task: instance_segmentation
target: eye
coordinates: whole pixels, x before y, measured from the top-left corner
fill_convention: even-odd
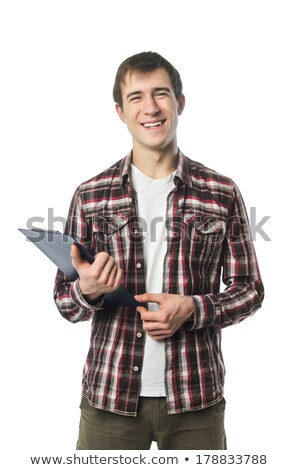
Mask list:
[[[159,97],[160,96],[164,97],[162,96],[168,96],[168,93],[164,91],[158,91],[160,92],[156,92],[155,96]]]
[[[132,95],[134,96],[130,97],[130,101],[129,99],[130,102],[139,100],[140,98],[141,100],[141,96],[139,95]]]

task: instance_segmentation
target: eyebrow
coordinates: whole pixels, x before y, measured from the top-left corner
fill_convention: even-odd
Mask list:
[[[165,91],[169,93],[171,93],[171,92],[170,88],[166,87],[155,87],[153,90],[155,94],[158,91]],[[129,99],[131,96],[136,95],[142,94],[142,91],[134,91],[132,92],[131,92],[126,95],[126,99]]]

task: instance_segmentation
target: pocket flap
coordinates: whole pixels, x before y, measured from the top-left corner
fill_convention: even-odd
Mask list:
[[[93,232],[101,232],[108,235],[111,235],[119,230],[128,223],[130,217],[130,213],[116,213],[114,214],[101,214],[93,217],[92,222],[92,228]]]
[[[191,225],[197,230],[203,234],[224,233],[225,229],[225,221],[218,217],[213,215],[209,216],[204,216],[200,215],[194,214],[184,214],[184,223]]]

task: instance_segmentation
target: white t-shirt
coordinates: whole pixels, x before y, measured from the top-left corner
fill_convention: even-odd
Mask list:
[[[167,247],[165,225],[167,197],[174,186],[173,180],[175,172],[162,179],[154,179],[149,177],[143,173],[135,166],[131,164],[131,171],[132,183],[137,193],[138,209],[139,217],[143,219],[146,223],[146,228],[143,233],[144,241],[144,251],[146,267],[146,292],[151,293],[161,293],[163,281],[163,265]],[[145,340],[144,358],[141,381],[141,389],[140,396],[166,396],[164,381],[165,355],[164,346],[164,341],[158,341],[154,340],[147,334]],[[158,305],[154,303],[149,303],[149,310],[158,310]]]

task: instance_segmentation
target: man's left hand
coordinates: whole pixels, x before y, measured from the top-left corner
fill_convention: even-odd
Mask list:
[[[191,317],[194,311],[194,306],[191,298],[182,295],[174,294],[167,294],[163,293],[159,294],[144,293],[146,294],[136,295],[135,298],[138,302],[144,303],[151,302],[159,304],[159,310],[155,311],[151,311],[139,305],[136,309],[140,312],[144,330],[154,339],[159,341],[170,337]]]

